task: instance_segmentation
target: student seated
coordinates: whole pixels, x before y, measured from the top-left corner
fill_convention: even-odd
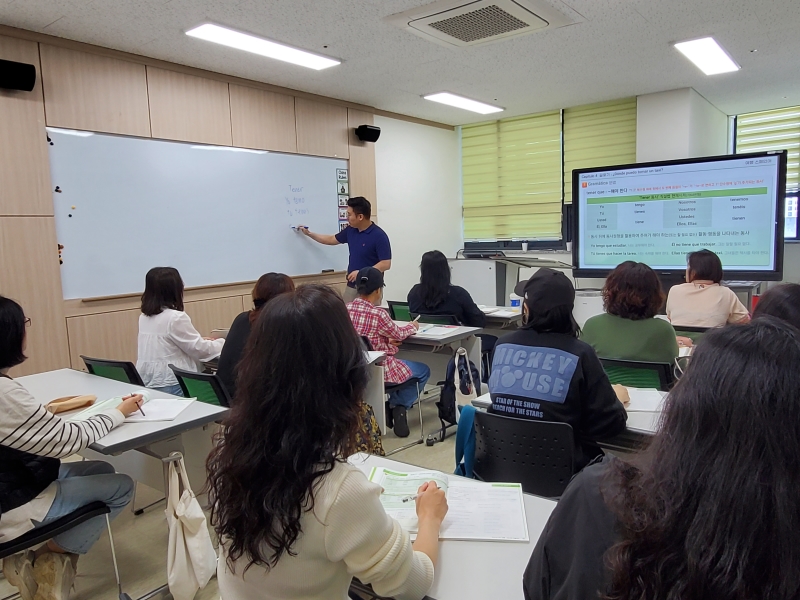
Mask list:
[[[770,288],[767,292],[760,296],[759,301],[753,313],[753,319],[760,318],[766,316],[773,316],[799,329],[800,329],[800,285],[793,283],[787,283]]]
[[[231,398],[235,397],[237,366],[240,360],[253,323],[266,303],[278,295],[295,289],[293,280],[285,274],[272,272],[262,275],[256,283],[252,291],[253,309],[239,314],[233,322],[227,335],[219,359],[217,374],[228,392]]]
[[[728,323],[746,322],[749,318],[749,313],[732,290],[719,284],[723,278],[722,264],[718,256],[710,250],[704,249],[689,254],[687,260],[686,283],[674,286],[670,289],[666,306],[666,313],[672,324],[676,326],[707,327],[720,327]]]
[[[325,285],[306,285],[271,300],[255,323],[239,369],[237,400],[223,424],[224,432],[208,460],[208,482],[213,524],[220,539],[219,586],[221,597],[239,600],[271,598],[313,600],[346,599],[352,577],[371,584],[377,595],[405,600],[421,600],[432,585],[438,550],[438,533],[447,509],[445,494],[431,482],[420,487],[416,505],[420,531],[412,545],[408,532],[386,513],[380,501],[381,487],[369,482],[361,470],[347,463],[359,424],[360,406],[369,378],[361,342],[337,293]]]
[[[384,277],[382,272],[373,267],[365,267],[359,271],[356,280],[357,298],[347,305],[349,315],[358,334],[368,339],[373,350],[386,353],[384,368],[385,381],[391,383],[401,383],[413,377],[420,379],[419,389],[421,393],[430,376],[430,368],[423,363],[398,359],[394,356],[399,351],[396,343],[406,339],[415,333],[419,327],[418,323],[414,322],[401,327],[394,323],[386,310],[379,308],[383,298]],[[407,421],[407,410],[419,399],[415,385],[392,392],[389,397],[393,430],[398,437],[407,437],[410,432]]]
[[[473,301],[469,293],[462,287],[451,285],[451,271],[446,257],[442,252],[434,250],[423,254],[420,266],[420,283],[415,285],[408,293],[407,299],[411,313],[429,315],[454,315],[459,323],[465,326],[476,327],[484,327],[486,323],[486,316]]]
[[[80,422],[67,421],[51,413],[19,383],[8,375],[8,370],[26,360],[26,326],[31,326],[31,318],[26,318],[20,305],[0,295],[0,441],[0,543],[5,544],[36,528],[50,523],[92,502],[101,501],[111,509],[109,517],[113,520],[131,499],[135,485],[129,476],[116,473],[110,464],[100,461],[69,462],[62,464],[60,460],[83,450],[123,423],[125,417],[138,410],[143,396],[132,395],[124,399],[118,408],[108,410]],[[66,600],[74,580],[78,556],[87,553],[106,528],[106,518],[99,515],[56,536],[34,552],[30,550],[3,559],[3,572],[8,582],[17,588],[23,600]]]
[[[182,396],[183,392],[169,364],[184,370],[197,372],[201,370],[198,363],[218,357],[224,344],[224,339],[213,340],[202,337],[193,326],[190,317],[185,313],[183,300],[184,284],[177,270],[171,267],[156,267],[147,272],[139,319],[138,356],[136,366],[145,386],[166,393]]]
[[[800,550],[797,543],[800,509],[795,492],[800,480],[800,422],[797,417],[797,391],[800,387],[800,333],[777,319],[763,316],[747,326],[718,328],[705,334],[683,376],[666,398],[660,430],[646,450],[627,459],[607,457],[583,470],[570,483],[550,517],[532,555],[522,581],[526,600],[610,598],[616,599],[749,600],[786,600],[798,597],[800,586]]]
[[[655,317],[664,302],[665,297],[657,274],[647,264],[625,261],[616,267],[607,277],[603,290],[604,306],[606,313],[589,318],[584,325],[581,339],[590,344],[600,358],[663,363],[672,364],[679,353],[675,330],[669,322]]]
[[[572,315],[575,293],[572,283],[562,272],[541,267],[528,281],[518,283],[514,293],[524,298],[522,328],[499,339],[495,348],[489,385],[492,402],[491,412],[512,417],[569,423],[573,429],[575,443],[574,468],[576,472],[602,452],[594,441],[616,435],[626,428],[627,413],[615,393],[593,349],[587,343],[577,340],[580,330]]]

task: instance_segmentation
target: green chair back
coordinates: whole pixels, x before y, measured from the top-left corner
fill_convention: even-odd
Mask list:
[[[98,376],[138,386],[144,386],[140,376],[133,363],[126,361],[120,361],[105,359],[100,359],[92,358],[81,355],[89,373]]]
[[[106,378],[126,383],[133,383],[123,368],[114,366],[94,366],[93,370],[93,374]]]
[[[202,402],[218,406],[230,407],[230,399],[229,395],[221,381],[216,374],[202,373],[193,372],[180,369],[171,364],[169,366],[175,375],[186,397],[195,398]]]
[[[390,314],[393,320],[404,321],[411,321],[412,319],[408,303],[396,301],[388,301],[388,303]]]
[[[458,321],[454,315],[419,315],[419,322],[427,324],[442,325],[458,325]],[[415,318],[418,316],[412,313],[411,317]]]
[[[645,388],[653,388],[663,391],[668,391],[674,382],[674,377],[672,365],[665,363],[658,363],[600,358],[601,363],[609,379],[612,384],[620,384],[628,387]]]
[[[687,337],[692,340],[692,342],[696,344],[703,336],[707,332],[709,328],[695,327],[687,327],[675,326],[674,328],[677,336]]]
[[[183,382],[188,393],[187,397],[195,397],[200,401],[212,405],[221,406],[221,403],[217,394],[213,387],[209,382],[192,379],[184,378]]]

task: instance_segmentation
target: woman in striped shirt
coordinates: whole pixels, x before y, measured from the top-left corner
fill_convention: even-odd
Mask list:
[[[105,411],[81,422],[70,422],[50,413],[20,384],[8,376],[8,370],[25,360],[26,328],[31,322],[17,302],[0,296],[0,441],[0,543],[8,542],[30,530],[49,523],[95,501],[102,501],[111,509],[110,518],[115,517],[131,500],[134,484],[129,476],[115,473],[112,466],[102,461],[71,462],[62,464],[60,460],[85,449],[123,422],[126,416],[137,410],[142,398],[139,394],[128,397],[117,408]],[[78,554],[86,554],[105,528],[105,519],[101,516],[89,520],[53,538],[35,552],[29,551],[6,558],[2,564],[7,581],[19,589],[22,600],[66,600],[73,583]]]

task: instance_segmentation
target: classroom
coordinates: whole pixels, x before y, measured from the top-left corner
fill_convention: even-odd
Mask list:
[[[790,534],[800,526],[800,427],[795,406],[800,354],[800,73],[800,13],[794,0],[403,0],[146,0],[140,1],[8,0],[0,9],[0,598],[31,600],[448,599],[647,598],[791,599],[800,596],[800,554]]]

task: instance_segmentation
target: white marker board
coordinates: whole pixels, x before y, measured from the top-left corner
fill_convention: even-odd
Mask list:
[[[63,245],[62,283],[64,299],[93,297],[142,292],[146,271],[155,266],[173,266],[179,270],[187,287],[251,281],[270,270],[295,275],[318,274],[327,269],[345,270],[347,263],[347,246],[322,246],[291,228],[302,223],[318,233],[338,233],[338,171],[349,168],[346,160],[276,153],[48,128],[52,185],[61,192],[53,192],[58,243]]]

